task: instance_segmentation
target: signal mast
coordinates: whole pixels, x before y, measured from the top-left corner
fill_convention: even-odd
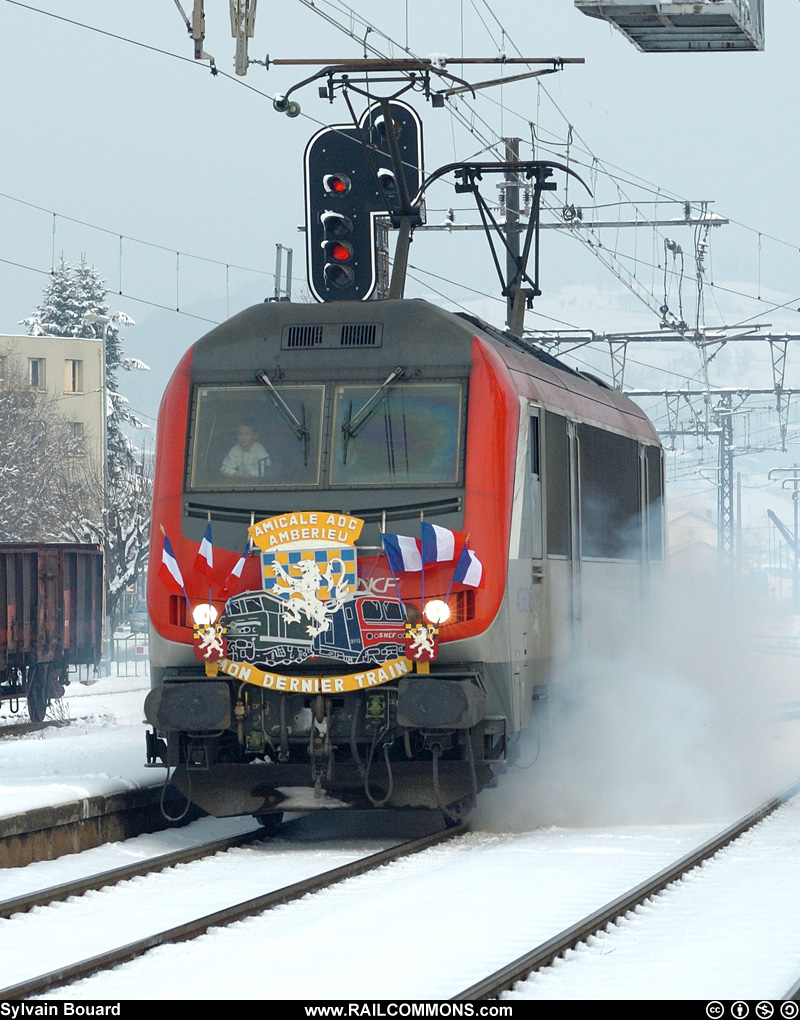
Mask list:
[[[381,221],[387,221],[398,233],[391,280],[384,296],[397,299],[403,297],[412,232],[425,224],[424,198],[429,185],[452,174],[456,192],[474,196],[509,311],[508,324],[512,333],[522,336],[525,312],[539,293],[539,215],[542,192],[555,190],[555,170],[584,181],[565,164],[541,160],[449,163],[426,175],[424,171],[422,125],[417,113],[400,98],[411,92],[418,92],[437,109],[455,95],[560,71],[565,64],[583,63],[583,58],[481,58],[318,60],[268,60],[265,66],[322,65],[317,71],[274,98],[274,109],[294,118],[301,110],[293,94],[317,81],[319,96],[332,103],[337,95],[343,96],[352,122],[325,128],[312,137],[305,152],[306,221],[309,285],[318,301],[372,299],[378,287],[378,232]],[[486,175],[510,175],[530,181],[531,211],[526,226],[501,224],[479,188]],[[471,84],[448,70],[450,64],[528,64],[523,73]],[[359,116],[352,102],[353,94],[367,100],[367,109]],[[383,86],[385,94],[376,98],[376,86]],[[506,258],[504,268],[499,253],[504,250]],[[546,66],[530,71],[530,64]]]
[[[424,199],[428,186],[452,173],[456,192],[473,194],[508,308],[507,323],[512,334],[522,336],[525,312],[539,293],[539,239],[541,194],[557,187],[551,178],[556,169],[586,185],[571,168],[553,161],[523,161],[507,146],[505,161],[447,164],[425,178],[421,122],[416,112],[399,98],[408,92],[418,91],[437,109],[457,95],[559,72],[568,64],[583,64],[584,58],[464,57],[335,60],[297,59],[251,60],[246,47],[254,32],[257,0],[229,0],[232,36],[236,39],[235,73],[245,75],[251,62],[269,66],[315,66],[320,69],[274,98],[274,109],[294,119],[302,110],[293,95],[304,87],[318,81],[320,97],[332,103],[339,93],[344,99],[352,122],[323,129],[310,139],[305,155],[307,265],[310,290],[318,301],[367,300],[375,297],[381,275],[377,257],[387,223],[398,232],[391,281],[376,296],[395,299],[403,297],[412,232],[425,224]],[[526,227],[510,217],[501,225],[479,189],[484,176],[501,174],[508,181],[530,181],[531,210]],[[204,50],[205,20],[203,0],[194,0],[190,19],[178,0],[174,0],[194,44],[195,59],[209,61],[212,73],[217,74],[214,58]],[[472,84],[448,69],[452,65],[521,65],[525,71]],[[361,96],[369,104],[360,116],[354,109],[350,94]],[[387,94],[376,98],[375,85],[384,86]],[[505,270],[497,252],[505,250]],[[526,267],[533,252],[532,272]]]

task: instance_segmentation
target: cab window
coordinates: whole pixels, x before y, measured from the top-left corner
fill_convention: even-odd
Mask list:
[[[463,386],[458,383],[434,384],[408,383],[383,388],[379,385],[342,385],[335,388],[332,454],[330,469],[330,484],[336,486],[376,486],[401,483],[416,484],[456,484],[459,476],[463,413]]]
[[[223,386],[198,386],[195,396],[189,484],[190,489],[209,488],[250,489],[319,484],[322,419],[324,389],[323,385],[295,385],[275,386],[274,391],[262,386]]]

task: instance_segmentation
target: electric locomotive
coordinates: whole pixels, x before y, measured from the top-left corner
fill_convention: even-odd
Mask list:
[[[247,309],[209,332],[186,353],[168,385],[159,415],[148,595],[152,686],[146,705],[149,762],[175,768],[174,781],[187,797],[214,815],[252,814],[262,818],[291,809],[374,806],[443,808],[451,818],[467,810],[507,757],[510,740],[528,727],[560,663],[583,661],[614,628],[612,591],[627,628],[651,570],[665,558],[662,457],[657,433],[642,411],[623,395],[561,363],[534,345],[467,315],[452,314],[421,299],[311,304],[270,302]],[[420,524],[451,543],[421,566]],[[166,563],[183,586],[164,584]],[[465,556],[478,574],[457,571]]]

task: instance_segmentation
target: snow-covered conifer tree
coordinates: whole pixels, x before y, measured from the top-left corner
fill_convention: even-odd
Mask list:
[[[108,475],[110,479],[134,468],[137,462],[136,452],[123,428],[142,429],[146,427],[131,411],[125,398],[119,393],[118,378],[120,371],[147,370],[147,366],[138,360],[125,357],[119,327],[135,325],[133,320],[122,311],[109,315],[105,285],[95,268],[83,259],[74,267],[62,257],[49,282],[44,289],[42,302],[33,314],[21,322],[32,336],[50,335],[91,339],[105,339],[106,366]]]

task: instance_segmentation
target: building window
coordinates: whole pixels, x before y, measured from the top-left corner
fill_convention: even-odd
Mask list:
[[[44,390],[46,387],[45,359],[39,358],[28,358],[28,383],[31,388],[37,390]]]
[[[64,392],[69,393],[81,393],[84,391],[83,380],[83,360],[65,359],[64,378]]]
[[[85,437],[85,422],[79,422],[71,421],[67,423],[72,448],[70,451],[72,455],[77,456],[83,455],[85,451],[84,441]]]

